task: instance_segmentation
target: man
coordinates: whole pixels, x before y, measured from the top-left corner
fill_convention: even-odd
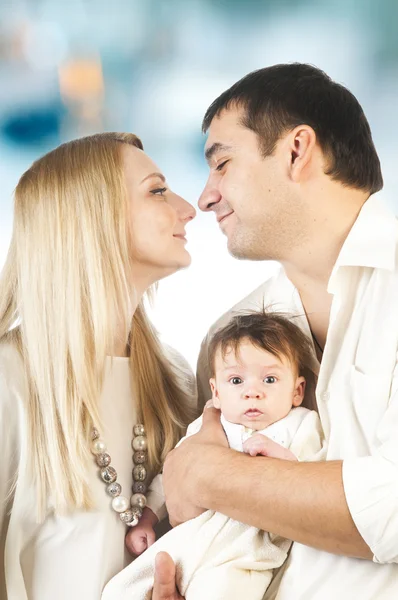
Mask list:
[[[290,313],[304,315],[302,326],[312,337],[320,367],[315,398],[309,394],[306,404],[319,410],[327,444],[327,462],[299,463],[243,455],[228,449],[216,409],[205,409],[203,429],[170,454],[165,464],[163,480],[171,522],[177,524],[210,509],[295,541],[284,571],[265,597],[281,600],[388,600],[398,596],[398,308],[398,229],[396,219],[373,194],[382,188],[381,170],[368,123],[358,102],[350,92],[310,65],[277,65],[248,75],[217,98],[207,111],[203,126],[209,133],[205,151],[211,172],[199,202],[200,209],[214,212],[233,255],[242,259],[280,261],[282,272],[238,305],[238,309],[264,303]],[[173,564],[169,557],[161,555],[158,573],[167,595],[154,595],[154,600],[179,598],[173,582]],[[199,365],[199,381],[202,394],[206,391],[205,342]]]

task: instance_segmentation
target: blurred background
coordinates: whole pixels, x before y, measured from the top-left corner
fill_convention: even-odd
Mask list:
[[[217,0],[10,0],[0,0],[0,268],[4,261],[11,235],[13,190],[22,172],[39,156],[63,141],[99,131],[133,131],[143,139],[145,149],[165,173],[172,188],[195,205],[208,174],[203,155],[204,138],[200,129],[201,120],[207,107],[216,96],[249,71],[280,62],[309,62],[323,69],[333,78],[346,86],[357,96],[369,120],[383,168],[385,186],[382,195],[398,214],[398,171],[396,164],[398,77],[398,0]],[[213,215],[200,214],[188,229],[189,249],[193,258],[192,267],[160,283],[153,318],[164,340],[182,352],[194,368],[201,340],[212,322],[223,312],[269,277],[275,269],[275,264],[236,261],[227,254],[225,239],[219,231]]]

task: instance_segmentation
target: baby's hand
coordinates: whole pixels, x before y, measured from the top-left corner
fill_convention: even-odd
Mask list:
[[[154,543],[156,539],[156,535],[154,531],[154,527],[158,521],[158,519],[151,509],[145,507],[141,518],[138,524],[134,527],[130,528],[126,535],[125,542],[127,549],[132,555],[137,556],[141,554]]]
[[[244,442],[243,447],[244,452],[254,456],[260,455],[268,457],[277,458],[287,460],[296,461],[297,459],[295,455],[288,449],[284,447],[262,434],[256,433]]]

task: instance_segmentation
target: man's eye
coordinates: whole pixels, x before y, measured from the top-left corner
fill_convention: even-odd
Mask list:
[[[277,381],[276,377],[272,376],[269,376],[264,379],[265,383],[272,384],[276,382]]]
[[[225,165],[230,161],[226,160],[225,160],[216,167],[216,171],[221,171]]]
[[[238,385],[242,383],[242,379],[238,377],[234,377],[230,379],[230,382],[234,385]]]
[[[167,190],[167,188],[165,187],[161,188],[157,188],[153,190],[151,190],[151,194],[155,195],[159,195],[163,196]]]

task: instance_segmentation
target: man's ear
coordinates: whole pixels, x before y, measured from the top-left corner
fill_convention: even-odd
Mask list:
[[[301,405],[304,399],[305,389],[306,383],[305,378],[301,376],[297,378],[295,385],[294,393],[292,403],[293,406],[296,407]]]
[[[209,381],[212,393],[212,397],[213,405],[215,408],[220,409],[220,403],[216,386],[215,378],[211,378]]]
[[[307,177],[316,154],[316,143],[317,141],[315,132],[312,127],[305,125],[300,125],[291,131],[285,138],[286,144],[286,149],[288,152],[287,158],[290,162],[289,167],[289,172],[291,180],[297,183]]]

